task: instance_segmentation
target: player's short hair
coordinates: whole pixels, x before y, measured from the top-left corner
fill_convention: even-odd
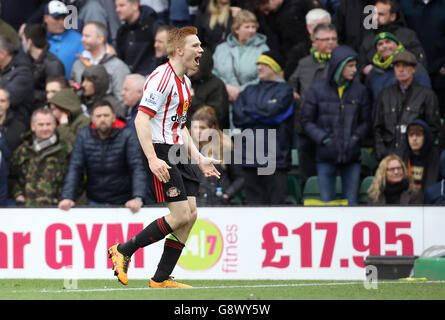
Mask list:
[[[185,27],[179,28],[175,28],[171,29],[168,33],[166,44],[166,48],[168,56],[168,57],[172,57],[175,55],[175,51],[177,47],[183,48],[185,44],[185,38],[190,35],[197,35],[198,33],[197,28],[193,26],[187,26]]]
[[[46,29],[40,24],[27,24],[24,29],[24,34],[25,38],[30,39],[31,39],[34,45],[35,46],[40,49],[44,48],[48,43],[47,40],[46,33]]]
[[[239,29],[243,23],[254,23],[257,29],[258,29],[259,25],[258,21],[256,17],[250,10],[241,9],[235,16],[232,23],[231,28],[232,33],[235,35],[235,31]]]

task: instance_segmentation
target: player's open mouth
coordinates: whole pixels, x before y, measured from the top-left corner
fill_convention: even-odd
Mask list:
[[[195,62],[199,67],[199,64],[200,56],[199,56],[195,58]]]

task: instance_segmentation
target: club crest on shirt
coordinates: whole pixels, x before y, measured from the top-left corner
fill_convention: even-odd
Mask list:
[[[185,100],[183,104],[183,112],[184,114],[187,113],[188,110],[190,106],[190,104],[188,100]]]
[[[167,196],[171,198],[179,196],[181,192],[180,191],[177,187],[170,187],[167,191]]]

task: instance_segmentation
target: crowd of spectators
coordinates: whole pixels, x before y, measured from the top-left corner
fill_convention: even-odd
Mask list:
[[[341,180],[342,198],[352,205],[359,204],[359,190],[364,177],[363,152],[368,152],[378,165],[366,174],[374,177],[367,193],[368,204],[445,204],[445,32],[445,2],[438,0],[245,0],[19,0],[0,2],[0,206],[57,206],[65,211],[77,205],[125,206],[135,213],[144,205],[154,205],[153,191],[149,189],[134,122],[146,77],[167,60],[166,39],[170,28],[195,25],[204,50],[198,72],[190,73],[192,103],[188,112],[187,126],[195,143],[201,151],[220,160],[221,181],[202,178],[197,205],[288,205],[289,176],[297,178],[300,197],[310,176],[318,177],[320,200],[329,203],[337,198],[337,179]]]

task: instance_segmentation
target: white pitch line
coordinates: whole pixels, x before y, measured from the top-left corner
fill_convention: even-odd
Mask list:
[[[322,286],[332,286],[355,285],[363,285],[363,281],[358,280],[354,282],[344,282],[322,283],[308,283],[286,284],[275,284],[253,285],[245,285],[223,286],[208,286],[204,287],[182,288],[169,288],[172,289],[194,290],[209,289],[224,289],[247,288],[262,288],[285,287],[299,287]],[[73,289],[51,290],[22,290],[24,291],[17,290],[11,291],[14,293],[33,292],[46,293],[65,293],[88,292],[101,292],[124,291],[136,291],[153,290],[153,288],[145,287],[138,287],[134,288],[128,287],[123,287],[121,288],[108,288],[86,289]],[[445,281],[380,281],[376,283],[379,285],[386,284],[400,284],[409,283],[413,284],[418,283],[445,283]]]

